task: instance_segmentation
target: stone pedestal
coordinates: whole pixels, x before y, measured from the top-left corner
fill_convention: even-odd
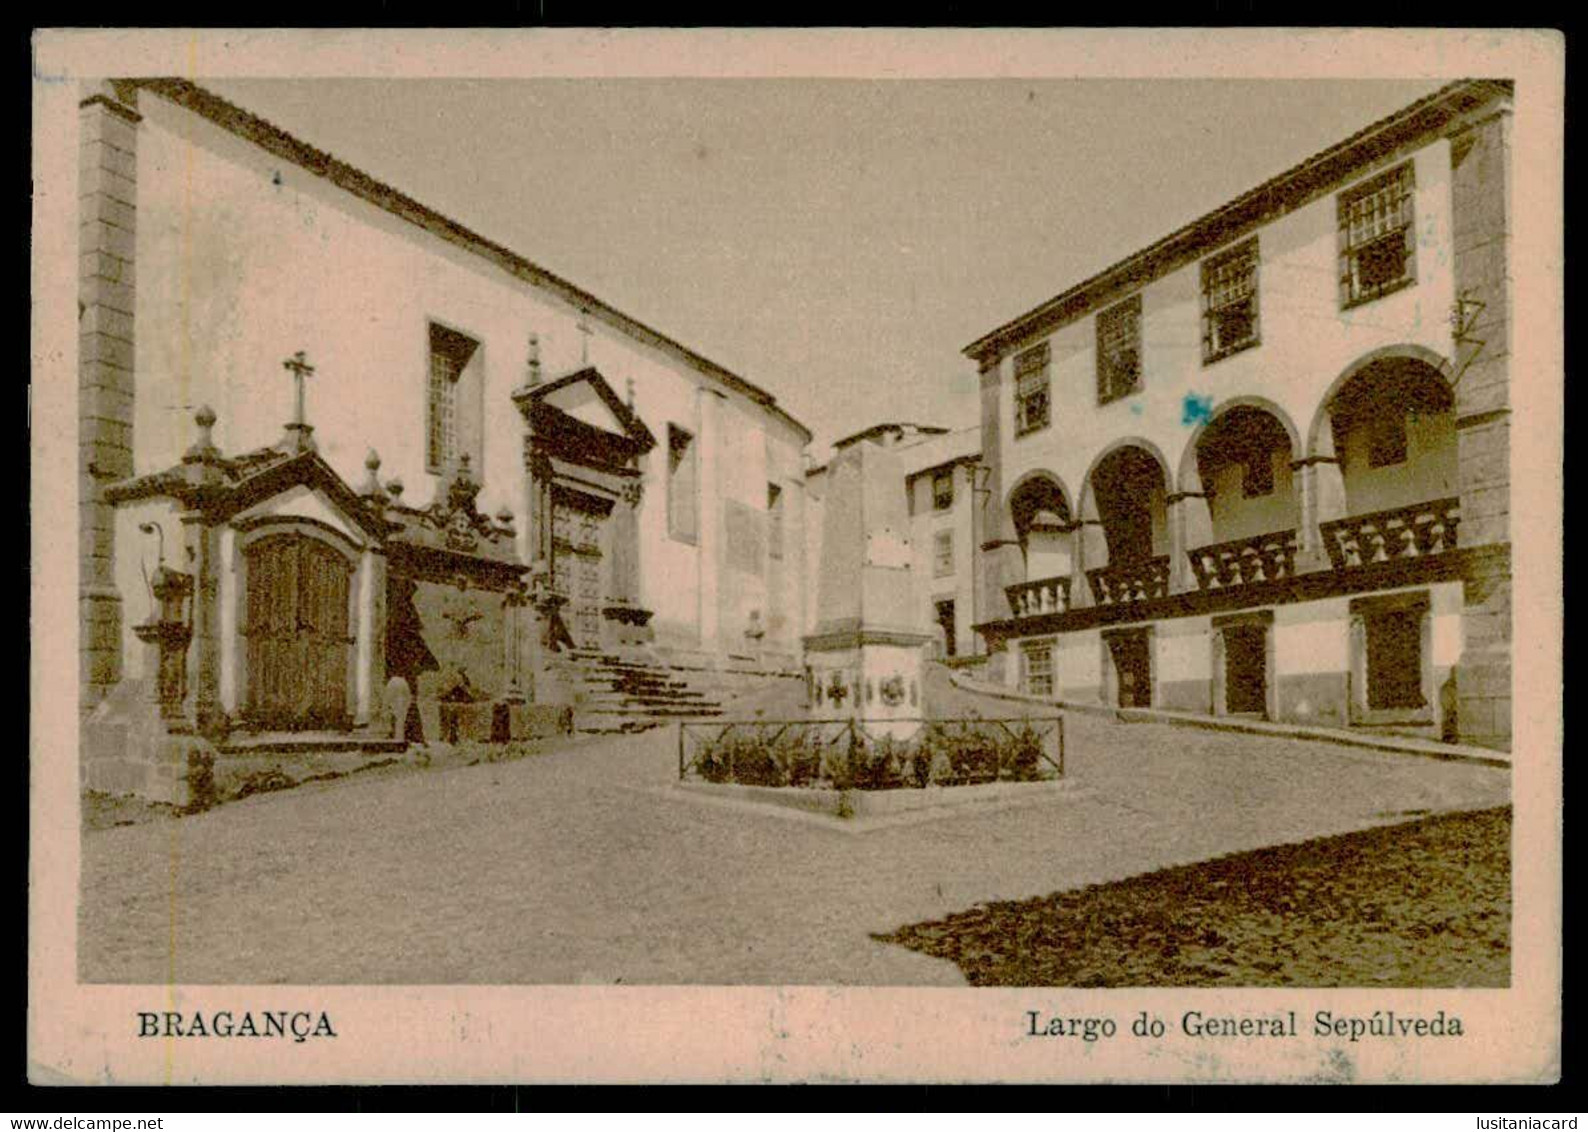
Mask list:
[[[841,449],[829,466],[829,485],[824,507],[823,553],[818,588],[817,631],[804,639],[809,711],[813,718],[877,720],[868,730],[907,739],[924,713],[922,666],[932,646],[933,634],[913,623],[909,521],[901,464],[891,446],[866,438]]]

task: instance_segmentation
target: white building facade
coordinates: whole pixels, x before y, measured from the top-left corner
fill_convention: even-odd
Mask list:
[[[986,495],[976,508],[978,630],[997,654],[1005,681],[1052,698],[1374,728],[1508,748],[1510,731],[1509,480],[1510,86],[1501,82],[1458,82],[1372,126],[982,337],[965,349],[980,369]]]

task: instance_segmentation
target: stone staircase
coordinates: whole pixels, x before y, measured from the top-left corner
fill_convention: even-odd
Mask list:
[[[642,731],[680,720],[716,718],[723,714],[723,704],[714,692],[699,689],[683,672],[635,654],[617,655],[594,650],[573,650],[570,654],[575,696],[575,730],[585,733],[622,733]]]

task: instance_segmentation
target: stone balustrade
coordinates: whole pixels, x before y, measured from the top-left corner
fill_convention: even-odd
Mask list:
[[[1071,579],[1068,575],[1024,582],[1005,587],[1005,592],[1014,616],[1018,618],[1069,611]]]
[[[1290,529],[1207,545],[1187,552],[1198,586],[1202,590],[1223,589],[1240,585],[1291,578],[1296,574],[1297,531]]]
[[[1168,555],[1121,562],[1087,571],[1087,576],[1095,602],[1099,605],[1118,604],[1168,596],[1170,581],[1170,560]]]
[[[1373,513],[1349,516],[1319,524],[1320,536],[1334,570],[1342,570],[1406,558],[1421,557],[1456,549],[1459,520],[1459,500],[1453,497]]]

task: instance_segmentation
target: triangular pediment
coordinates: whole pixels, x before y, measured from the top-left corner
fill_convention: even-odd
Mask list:
[[[544,431],[549,424],[554,431],[559,418],[594,429],[642,452],[654,447],[655,439],[643,422],[616,393],[602,374],[592,366],[528,390],[527,396],[539,421],[536,431]]]

